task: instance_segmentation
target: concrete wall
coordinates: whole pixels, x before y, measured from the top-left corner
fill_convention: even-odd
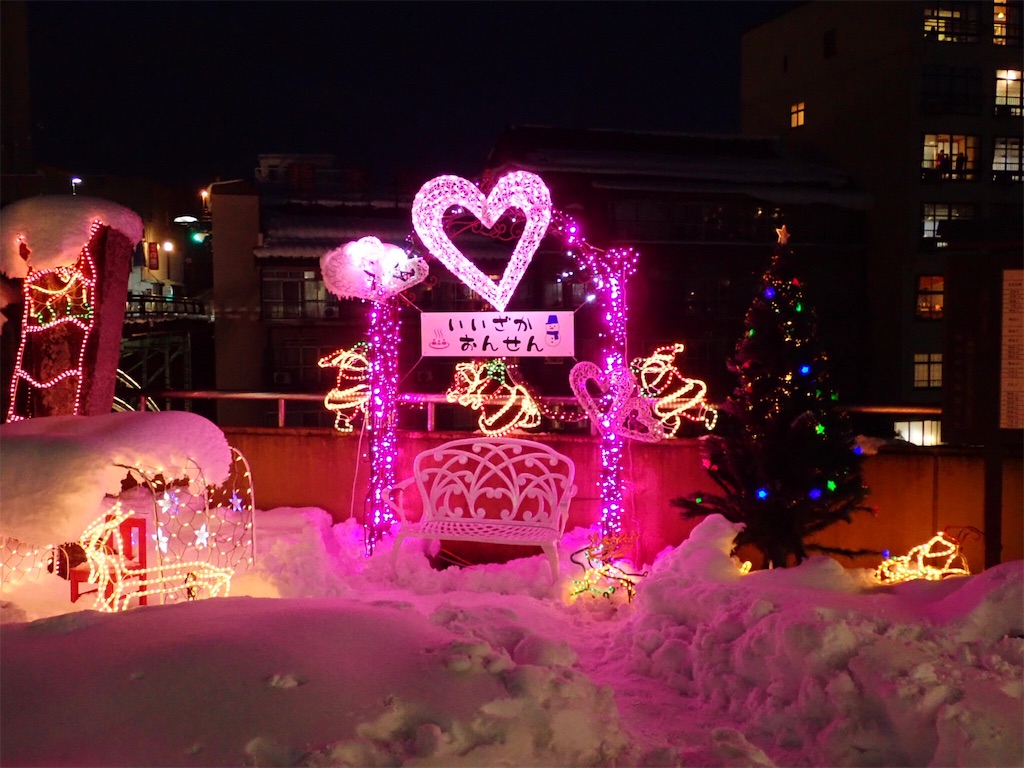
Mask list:
[[[865,480],[872,492],[867,503],[878,508],[877,515],[858,515],[852,524],[839,523],[818,537],[821,544],[849,548],[889,549],[893,554],[902,554],[946,527],[972,526],[983,530],[983,459],[980,452],[911,448],[891,449],[865,459]],[[327,510],[337,522],[351,517],[362,520],[369,487],[368,445],[355,434],[345,435],[329,430],[230,428],[224,429],[230,443],[244,454],[251,464],[257,508],[316,506]],[[682,520],[670,499],[712,486],[700,464],[697,440],[681,439],[655,444],[628,444],[625,456],[627,527],[639,532],[638,561],[649,563],[660,550],[683,541],[695,523]],[[593,525],[599,519],[599,442],[591,437],[543,435],[538,438],[575,460],[579,493],[571,506],[568,528]],[[1024,559],[1024,529],[1022,525],[1024,474],[1020,456],[1004,460],[1002,560]],[[400,432],[397,478],[409,477],[415,454],[466,433]],[[972,570],[983,569],[984,543],[969,540],[963,545]],[[872,568],[880,558],[866,557],[845,564]],[[467,558],[488,556],[471,546],[459,551]]]
[[[216,386],[222,390],[260,390],[262,381],[266,329],[256,321],[260,318],[260,272],[254,268],[254,251],[259,233],[259,211],[258,198],[255,193],[244,193],[244,188],[227,190],[214,186],[211,205],[214,236],[212,249],[214,283],[209,302],[215,314],[215,338]],[[218,401],[218,424],[259,423],[265,405],[257,401],[229,401]]]

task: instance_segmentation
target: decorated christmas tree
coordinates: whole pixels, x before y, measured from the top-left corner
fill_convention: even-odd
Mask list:
[[[862,482],[860,453],[844,412],[838,408],[838,396],[830,382],[827,359],[817,340],[815,316],[803,296],[803,286],[794,271],[786,226],[782,226],[774,255],[745,319],[744,332],[727,367],[739,378],[737,387],[722,407],[716,432],[702,439],[702,463],[721,493],[696,493],[670,502],[690,518],[716,513],[745,526],[736,539],[736,548],[750,544],[763,554],[765,567],[785,567],[801,562],[811,551],[850,555],[865,553],[818,546],[808,542],[814,534],[838,522],[849,522],[853,513],[870,509],[863,504],[867,491]]]

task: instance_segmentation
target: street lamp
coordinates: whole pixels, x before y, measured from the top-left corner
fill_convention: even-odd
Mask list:
[[[83,183],[80,177],[75,176],[70,179],[72,190],[72,194],[75,195],[77,194],[77,185]]]

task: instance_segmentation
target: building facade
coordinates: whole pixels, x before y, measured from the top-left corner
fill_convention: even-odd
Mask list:
[[[497,140],[479,182],[484,189],[510,169],[528,170],[540,175],[551,190],[554,207],[578,220],[590,243],[600,248],[628,245],[640,253],[638,273],[629,281],[629,358],[647,356],[660,346],[682,341],[686,349],[677,361],[683,375],[707,381],[711,401],[723,401],[735,383],[725,364],[742,332],[744,315],[775,246],[777,226],[800,234],[809,288],[817,303],[826,348],[846,351],[833,356],[833,367],[854,402],[862,396],[859,327],[845,321],[859,310],[863,280],[863,219],[872,200],[852,187],[846,175],[786,158],[776,140],[520,127],[507,130]],[[401,391],[440,395],[451,385],[455,359],[420,356],[420,312],[490,310],[490,306],[423,250],[411,228],[413,190],[388,198],[368,193],[357,176],[334,169],[330,156],[261,155],[253,180],[216,183],[210,189],[213,252],[217,387],[221,390],[323,394],[335,384],[335,370],[316,365],[323,356],[366,339],[367,303],[335,298],[324,286],[318,260],[328,251],[370,234],[428,256],[430,276],[402,300]],[[519,357],[517,375],[537,393],[570,398],[569,372],[577,360],[599,360],[603,325],[590,276],[567,254],[565,244],[550,233],[543,241],[510,302],[509,310],[573,311],[576,330],[575,357]],[[451,221],[450,233],[486,274],[499,277],[513,248],[514,224],[508,237],[480,232],[469,214],[466,221]],[[222,424],[276,424],[275,402],[260,403],[223,402],[217,410]],[[289,404],[286,424],[297,426],[328,426],[334,418],[312,396],[307,406]],[[436,428],[473,429],[473,416],[441,413]],[[572,429],[551,421],[545,429]]]
[[[1004,260],[1009,255],[1019,262],[1022,230],[1021,2],[809,2],[743,36],[741,112],[744,135],[777,135],[793,153],[809,161],[827,163],[850,174],[876,201],[868,215],[868,262],[865,322],[870,376],[875,403],[939,406],[959,363],[948,352],[952,323],[972,323],[971,318],[950,318],[944,300],[962,287],[950,284],[951,267],[965,259]],[[936,423],[915,425],[937,441]]]
[[[780,142],[769,138],[589,130],[568,130],[531,126],[510,128],[498,139],[489,159],[485,178],[515,167],[540,174],[551,189],[554,204],[580,221],[589,240],[599,248],[632,247],[639,253],[638,271],[627,286],[630,308],[628,357],[648,355],[657,347],[678,342],[686,346],[677,362],[683,374],[708,382],[710,399],[721,402],[730,394],[736,380],[725,365],[742,334],[745,315],[774,250],[778,228],[785,224],[806,279],[807,290],[818,315],[820,333],[846,402],[863,402],[868,382],[862,380],[860,327],[848,319],[860,315],[864,280],[864,218],[873,201],[839,171],[789,157]]]

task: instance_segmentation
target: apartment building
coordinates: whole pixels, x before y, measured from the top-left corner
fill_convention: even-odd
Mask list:
[[[1021,265],[1022,199],[1021,155],[1022,131],[1021,68],[1022,7],[1020,2],[808,2],[744,35],[742,46],[741,116],[744,135],[777,135],[796,156],[842,169],[875,198],[867,217],[868,259],[866,306],[860,321],[866,324],[868,369],[876,402],[926,406],[961,402],[948,391],[952,385],[979,398],[975,370],[999,365],[971,354],[986,342],[969,336],[982,321],[969,313],[950,316],[951,305],[970,307],[981,295],[976,281],[963,279],[964,273],[989,273],[998,280],[1004,266]],[[937,423],[921,423],[913,428],[937,441]],[[950,302],[968,290],[972,295]],[[999,354],[998,344],[986,357]]]

